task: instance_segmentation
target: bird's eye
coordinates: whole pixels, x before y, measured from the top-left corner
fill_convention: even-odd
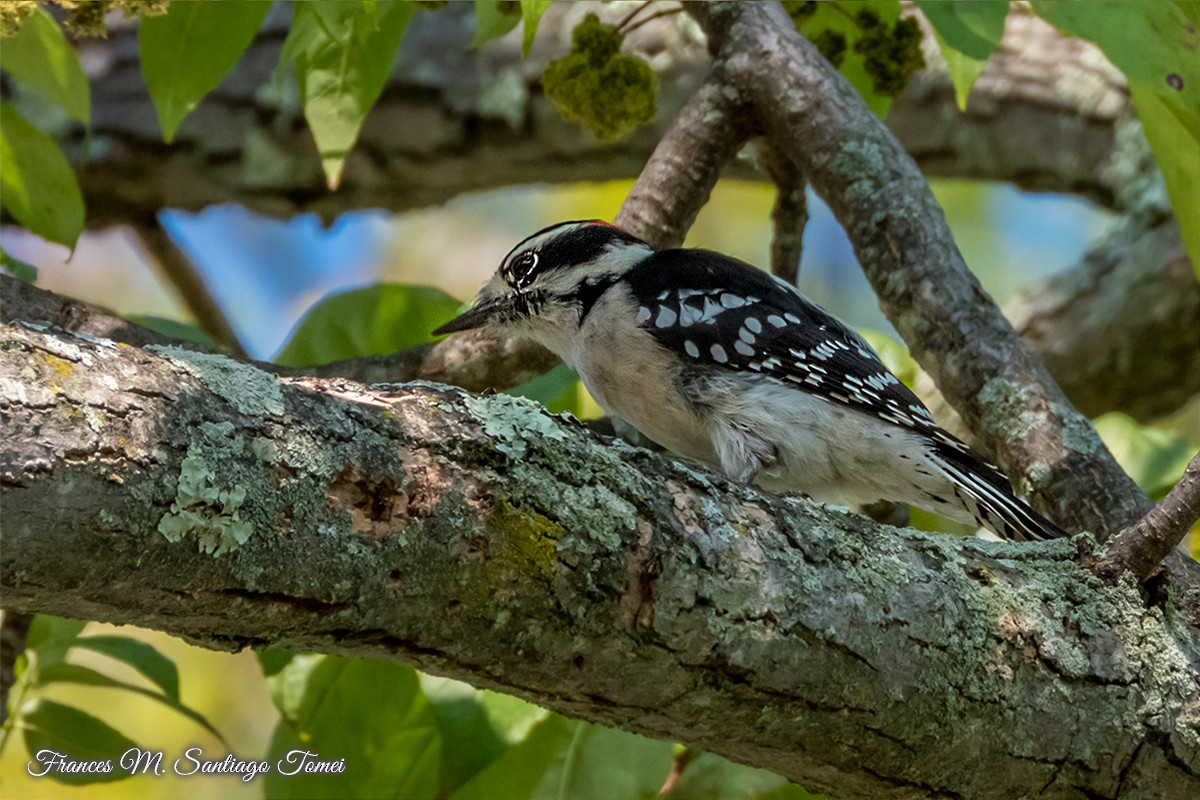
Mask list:
[[[538,261],[538,256],[536,252],[529,251],[522,254],[512,263],[511,268],[512,279],[514,284],[519,285],[526,284]]]

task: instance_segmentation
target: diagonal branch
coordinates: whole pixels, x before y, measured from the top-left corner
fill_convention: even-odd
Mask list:
[[[727,3],[691,4],[688,9],[703,25],[739,96],[753,107],[753,113],[774,148],[797,164],[843,225],[884,310],[949,401],[1028,494],[1065,528],[1109,535],[1141,517],[1150,503],[1112,458],[1088,422],[1070,404],[1039,361],[1028,350],[965,265],[924,176],[896,140],[848,84],[793,27],[776,3]]]
[[[1200,788],[1200,638],[1194,586],[1171,590],[1177,613],[1148,614],[1132,586],[1102,584],[1076,562],[1088,539],[1029,546],[932,536],[891,528],[804,501],[770,496],[621,443],[609,444],[525,401],[424,384],[403,386],[384,397],[347,382],[277,377],[226,357],[168,348],[141,349],[21,328],[0,330],[0,473],[5,522],[0,581],[5,608],[143,625],[221,650],[266,645],[387,659],[517,694],[561,712],[708,749],[844,797],[1193,796]]]

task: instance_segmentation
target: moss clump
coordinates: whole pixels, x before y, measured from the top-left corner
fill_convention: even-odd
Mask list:
[[[573,44],[569,54],[550,63],[542,76],[542,83],[547,96],[566,120],[578,120],[602,140],[608,141],[627,134],[637,127],[651,120],[656,112],[657,83],[653,72],[646,62],[638,58],[619,55],[623,36],[616,28],[601,23],[595,15],[589,15],[573,30]]]

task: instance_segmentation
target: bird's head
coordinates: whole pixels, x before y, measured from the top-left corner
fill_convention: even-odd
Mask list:
[[[650,255],[652,251],[644,241],[616,226],[599,220],[562,222],[546,228],[523,240],[504,258],[495,274],[480,292],[474,307],[433,331],[438,335],[488,326],[515,327],[535,333],[540,324],[562,326],[573,318],[576,324],[591,302],[626,271]]]

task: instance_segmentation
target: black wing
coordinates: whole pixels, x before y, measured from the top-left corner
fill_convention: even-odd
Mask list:
[[[796,384],[800,389],[926,434],[942,433],[921,401],[884,366],[878,356],[858,334],[784,282],[745,263],[717,253],[701,250],[669,250],[656,253],[625,276],[638,303],[638,323],[662,345],[701,362],[736,370],[753,371]]]
[[[1015,538],[1050,538],[1064,533],[1018,500],[1006,478],[954,436],[940,428],[918,398],[888,370],[862,337],[783,281],[736,259],[703,249],[659,251],[624,276],[638,304],[637,321],[660,344],[700,362],[733,370],[755,372],[794,384],[799,389],[924,435],[950,478],[967,495],[977,517]]]

